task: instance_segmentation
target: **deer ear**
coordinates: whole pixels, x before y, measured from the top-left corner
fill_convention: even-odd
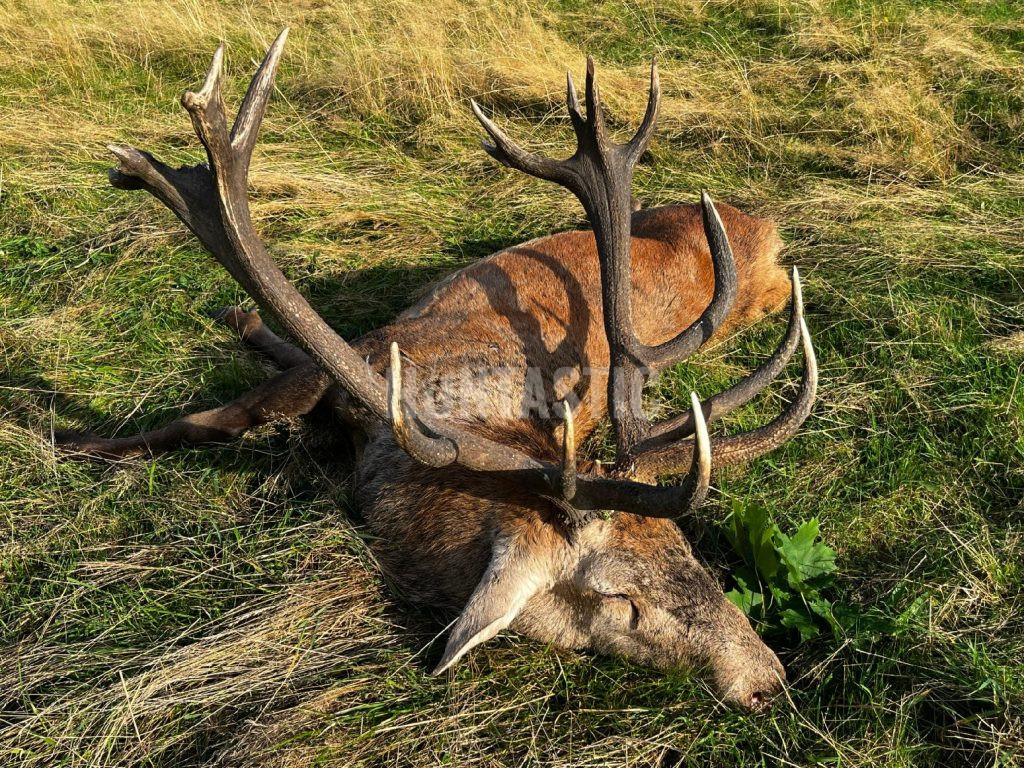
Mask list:
[[[494,543],[491,562],[451,631],[443,657],[433,671],[435,675],[444,672],[472,648],[490,639],[509,626],[530,598],[551,581],[551,567],[549,558],[544,557],[538,549],[527,544],[524,537],[499,536]]]

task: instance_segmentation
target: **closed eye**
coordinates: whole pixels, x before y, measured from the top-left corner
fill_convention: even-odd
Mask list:
[[[629,629],[634,630],[637,628],[639,620],[639,610],[636,604],[628,595],[619,593],[613,594],[602,593],[598,592],[603,601],[618,603],[623,605],[628,604],[630,609]]]

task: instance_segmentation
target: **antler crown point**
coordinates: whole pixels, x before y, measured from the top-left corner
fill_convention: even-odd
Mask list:
[[[205,108],[207,101],[202,94],[190,90],[183,93],[181,99],[181,105],[187,110],[200,109]]]

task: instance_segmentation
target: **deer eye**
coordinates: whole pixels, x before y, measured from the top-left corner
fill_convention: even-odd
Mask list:
[[[639,610],[636,604],[628,595],[620,593],[606,593],[598,592],[598,595],[607,603],[621,604],[622,606],[628,605],[630,609],[630,618],[629,625],[630,629],[636,629],[639,618]]]

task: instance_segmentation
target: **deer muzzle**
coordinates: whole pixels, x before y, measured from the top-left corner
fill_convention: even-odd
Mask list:
[[[784,690],[786,678],[785,669],[776,655],[754,632],[747,619],[739,610],[730,604],[727,609],[732,616],[733,631],[719,647],[718,652],[710,661],[714,681],[722,699],[728,703],[741,709],[754,712],[765,710]]]

